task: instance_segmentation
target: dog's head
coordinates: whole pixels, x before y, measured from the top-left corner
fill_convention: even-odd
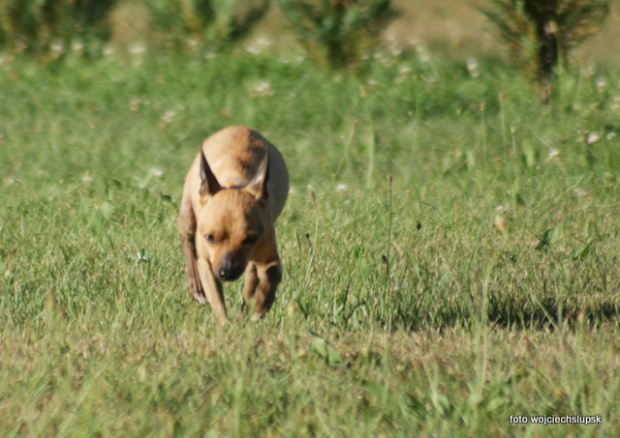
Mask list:
[[[204,213],[197,218],[197,230],[200,234],[198,238],[204,240],[204,247],[215,277],[222,281],[233,281],[241,276],[254,252],[261,242],[269,226],[267,207],[268,156],[267,152],[251,182],[244,186],[228,188],[222,187],[211,170],[205,156],[201,152],[200,176],[201,180],[200,191],[201,201],[208,204],[207,208],[203,209]]]

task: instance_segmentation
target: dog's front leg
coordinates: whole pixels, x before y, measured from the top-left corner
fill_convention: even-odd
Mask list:
[[[202,304],[205,304],[205,295],[199,276],[197,268],[196,252],[194,240],[194,236],[185,236],[181,235],[183,251],[186,259],[187,279],[191,296]]]
[[[256,289],[255,300],[255,307],[251,318],[254,320],[262,318],[270,309],[275,299],[276,290],[282,278],[282,271],[279,259],[274,262],[267,264],[257,264],[256,266],[259,283]]]
[[[252,262],[249,262],[245,272],[243,292],[243,300],[240,311],[237,318],[240,320],[243,317],[246,307],[252,299],[254,297],[256,289],[259,283],[256,265]]]
[[[222,326],[226,325],[227,319],[224,299],[223,295],[222,284],[219,280],[215,278],[210,265],[208,261],[202,257],[198,259],[198,271],[206,297],[214,313],[215,318],[219,325]]]
[[[183,251],[186,261],[186,272],[190,295],[197,301],[204,305],[205,302],[205,295],[198,272],[197,265],[197,256],[195,236],[196,230],[196,219],[189,195],[185,189],[177,220],[177,224],[181,238]]]

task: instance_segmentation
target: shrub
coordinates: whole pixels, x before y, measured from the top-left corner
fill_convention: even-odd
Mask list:
[[[588,37],[600,30],[601,26],[609,11],[609,0],[490,0],[490,7],[480,9],[496,27],[500,39],[507,45],[510,55],[530,79],[539,87],[543,100],[548,100],[551,82],[558,62],[569,62],[571,51]]]
[[[52,53],[60,55],[71,49],[91,55],[98,54],[111,35],[109,16],[117,0],[0,0],[0,44],[6,48],[35,54]]]
[[[204,0],[147,0],[146,4],[149,14],[150,23],[154,30],[162,37],[164,45],[177,50],[185,48],[189,45],[206,45],[219,49],[236,42],[246,36],[263,17],[269,9],[270,5],[269,0],[246,1]]]
[[[280,8],[304,47],[318,62],[325,62],[330,68],[337,69],[356,66],[367,52],[371,46],[375,45],[383,30],[396,15],[391,0],[278,0]]]

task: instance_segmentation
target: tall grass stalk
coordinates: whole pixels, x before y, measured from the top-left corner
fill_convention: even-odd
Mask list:
[[[500,92],[498,95],[499,111],[500,125],[502,140],[502,147],[505,151],[507,149],[506,128],[505,110],[504,105],[504,94]]]
[[[348,136],[344,143],[343,151],[342,152],[342,156],[338,165],[335,172],[335,178],[339,179],[344,168],[348,168],[351,164],[349,155],[351,146],[355,137],[356,129],[360,122],[356,120],[351,124],[351,128]]]
[[[486,130],[485,111],[486,105],[483,101],[479,106],[480,114],[480,140],[482,148],[482,161],[486,167],[488,165],[487,156],[487,135]]]
[[[366,173],[366,188],[371,189],[374,185],[374,179],[375,157],[376,138],[376,134],[372,120],[369,123],[369,132],[367,144],[367,149],[368,157]]]
[[[388,176],[387,180],[388,186],[388,201],[387,210],[388,220],[386,246],[384,259],[385,265],[385,291],[383,294],[382,302],[384,305],[382,311],[382,317],[387,319],[387,327],[388,331],[392,331],[392,319],[386,305],[388,301],[395,298],[392,286],[392,280],[391,269],[392,259],[391,252],[393,232],[392,226],[393,214],[393,180],[392,176]]]

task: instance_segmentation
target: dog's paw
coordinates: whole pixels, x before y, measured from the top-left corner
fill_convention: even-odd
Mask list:
[[[264,314],[261,312],[252,312],[252,313],[250,317],[251,321],[258,321],[264,317]]]
[[[206,302],[206,297],[203,291],[193,291],[192,294],[193,299],[201,304],[205,304]]]

